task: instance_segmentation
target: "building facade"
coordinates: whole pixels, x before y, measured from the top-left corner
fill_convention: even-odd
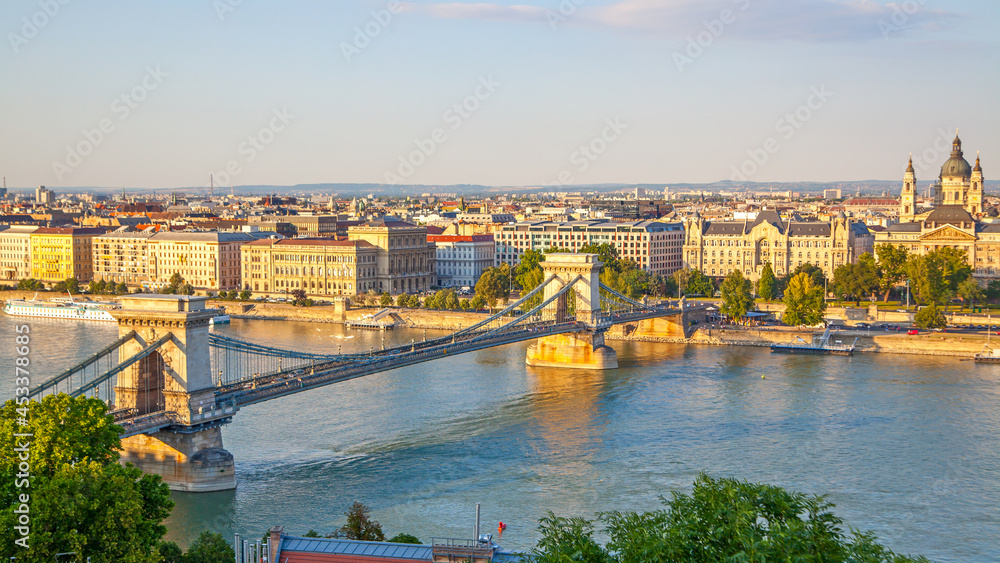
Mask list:
[[[420,292],[429,290],[432,285],[437,285],[436,275],[436,253],[434,244],[427,241],[427,228],[402,221],[394,217],[389,216],[348,228],[348,241],[365,241],[377,249],[377,267],[373,290],[392,294]]]
[[[828,222],[783,220],[774,210],[762,210],[753,221],[706,221],[697,214],[687,220],[686,237],[683,249],[686,268],[697,269],[710,277],[723,278],[734,270],[741,270],[744,276],[754,281],[758,279],[765,263],[770,263],[775,275],[781,277],[804,263],[820,267],[829,278],[837,266],[857,261],[855,236],[860,232],[868,232],[862,223],[852,224],[843,213]]]
[[[488,234],[460,235],[442,235],[428,235],[427,239],[436,245],[436,255],[437,285],[444,287],[474,287],[482,272],[494,265],[495,253],[494,235]]]
[[[0,230],[0,279],[10,282],[31,278],[31,234],[39,228],[35,226],[11,226]]]
[[[50,227],[42,227],[31,233],[31,277],[45,282],[54,283],[75,277],[81,283],[90,282],[93,278],[92,240],[96,237],[106,232],[104,228]]]
[[[149,240],[156,233],[143,231],[135,232],[117,231],[93,238],[93,275],[95,280],[103,280],[107,282],[124,283],[129,287],[148,286],[150,281],[150,263]]]
[[[568,222],[522,222],[511,225],[506,225],[494,232],[496,260],[495,265],[506,263],[513,266],[519,263],[522,254],[528,250],[543,251],[551,247],[577,252],[586,245],[612,244],[617,250],[621,258],[634,260],[641,269],[661,275],[669,275],[683,267],[682,252],[684,241],[684,229],[682,224],[656,221],[610,222],[595,220]]]
[[[364,241],[340,241],[333,239],[262,239],[244,244],[241,248],[242,282],[243,288],[257,294],[274,295],[287,295],[297,289],[303,289],[309,297],[349,295],[375,290],[377,284],[378,248]]]
[[[198,289],[213,290],[229,290],[241,287],[240,281],[241,271],[240,264],[241,256],[240,247],[255,239],[248,234],[232,232],[181,232],[160,232],[148,239],[149,249],[149,288],[158,289],[168,285],[174,273],[180,274],[186,282]]]
[[[884,243],[904,248],[911,254],[922,255],[943,247],[952,247],[966,252],[967,260],[978,280],[1000,279],[1000,223],[987,223],[980,221],[983,214],[983,173],[978,154],[974,167],[965,160],[961,147],[961,141],[956,134],[950,157],[942,166],[938,181],[932,186],[934,205],[930,210],[916,208],[916,178],[911,159],[905,172],[900,201],[900,222],[876,233],[875,245]]]

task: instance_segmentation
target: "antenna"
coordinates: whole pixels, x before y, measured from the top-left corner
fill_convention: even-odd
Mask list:
[[[214,195],[214,175],[210,173],[210,199],[215,196]]]

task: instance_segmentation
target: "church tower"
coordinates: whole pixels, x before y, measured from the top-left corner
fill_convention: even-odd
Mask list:
[[[967,210],[974,216],[982,214],[983,210],[982,204],[983,200],[983,176],[978,151],[977,153],[976,162],[972,172],[969,191],[968,192],[968,203]]]
[[[904,184],[902,189],[900,209],[900,222],[909,222],[913,220],[916,213],[916,180],[911,155],[904,177]]]

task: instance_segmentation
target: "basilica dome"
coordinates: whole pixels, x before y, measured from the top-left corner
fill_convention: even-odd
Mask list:
[[[942,178],[959,178],[966,179],[970,178],[972,172],[972,168],[968,161],[964,158],[959,137],[957,135],[953,142],[953,149],[949,158],[942,166],[940,176]]]

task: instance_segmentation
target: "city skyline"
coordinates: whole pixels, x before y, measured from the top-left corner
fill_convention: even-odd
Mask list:
[[[996,27],[1000,6],[981,0],[949,3],[728,0],[717,2],[631,0],[512,3],[430,2],[299,2],[279,6],[238,1],[88,5],[44,0],[4,4],[0,11],[8,33],[0,59],[9,78],[0,99],[6,109],[0,166],[9,186],[165,188],[206,185],[212,173],[217,185],[353,183],[536,185],[708,183],[724,180],[763,182],[894,180],[901,177],[912,152],[919,182],[935,179],[958,127],[969,159],[981,150],[987,180],[1000,144],[989,132],[998,125],[998,115],[988,108],[998,92]]]

